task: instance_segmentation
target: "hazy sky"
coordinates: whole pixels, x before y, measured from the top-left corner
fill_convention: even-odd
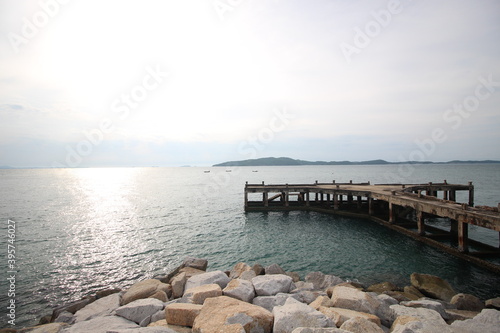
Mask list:
[[[382,158],[391,161],[413,160],[500,159],[500,2],[496,0],[394,1],[286,0],[143,0],[139,1],[49,0],[32,1],[0,0],[0,165],[22,166],[209,165],[225,161],[270,156],[283,156],[311,160],[365,160]]]

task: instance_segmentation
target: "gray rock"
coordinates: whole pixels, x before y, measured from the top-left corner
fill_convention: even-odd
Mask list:
[[[281,306],[285,304],[286,300],[290,297],[292,297],[298,300],[296,295],[289,294],[283,293],[279,293],[273,296],[261,296],[254,298],[252,302],[253,304],[264,308],[271,312],[272,312],[274,307],[277,306]]]
[[[99,317],[77,323],[67,328],[63,329],[62,333],[106,333],[109,331],[116,331],[125,329],[136,328],[140,328],[137,324],[124,318],[116,316],[105,316]]]
[[[206,271],[208,263],[208,260],[199,258],[187,257],[184,261],[182,265],[182,267],[190,267],[201,270]]]
[[[225,288],[230,281],[230,279],[224,272],[220,271],[212,271],[214,272],[209,272],[192,276],[187,281],[185,286],[185,290],[203,285],[210,284],[218,284],[222,289]]]
[[[172,291],[172,296],[173,298],[177,298],[182,297],[183,294],[185,289],[185,285],[188,278],[185,272],[181,272],[173,277],[171,281]]]
[[[283,306],[276,306],[273,310],[274,320],[273,333],[287,333],[292,332],[295,328],[304,327],[335,327],[334,322],[326,316],[320,312],[315,310],[309,306],[289,297]]]
[[[457,309],[460,310],[472,311],[476,311],[480,312],[481,310],[485,308],[485,305],[480,299],[473,295],[460,293],[452,297],[450,303],[456,305]]]
[[[455,329],[460,329],[465,330],[469,332],[490,333],[498,333],[500,325],[500,311],[493,309],[484,309],[477,316],[472,319],[461,321],[455,321],[450,325]]]
[[[304,327],[300,327],[293,330],[292,333],[351,333],[348,331],[346,331],[342,329],[332,327],[330,328],[318,328]]]
[[[156,312],[156,313],[151,316],[151,323],[156,322],[160,320],[166,319],[165,318],[165,312],[163,309]]]
[[[223,294],[227,296],[231,297],[247,302],[251,303],[255,296],[255,291],[252,282],[247,280],[239,279],[235,279],[230,282],[223,290]]]
[[[91,319],[97,317],[110,315],[116,309],[120,306],[120,293],[115,293],[108,296],[103,297],[88,305],[76,312],[74,316],[75,322],[79,322]]]
[[[73,324],[75,321],[74,314],[71,313],[67,311],[61,312],[54,322],[58,323],[62,323]]]
[[[312,272],[306,275],[305,280],[305,282],[312,283],[315,290],[325,290],[330,287],[332,287],[344,282],[342,279],[336,276],[332,275],[326,275],[321,272],[317,271],[319,272]]]
[[[384,333],[381,327],[374,323],[366,319],[359,317],[355,317],[349,319],[343,323],[339,328],[354,333],[363,333],[367,332],[374,333]]]
[[[374,296],[378,299],[384,302],[388,305],[391,306],[389,305],[399,304],[399,301],[396,299],[386,294],[381,294]]]
[[[441,315],[436,311],[431,309],[421,308],[413,308],[400,305],[391,305],[390,308],[395,312],[395,318],[402,316],[408,316],[413,317],[420,321],[425,322],[438,326],[447,325]]]
[[[164,309],[164,303],[159,300],[152,298],[145,299],[140,299],[120,307],[116,309],[116,315],[120,316],[128,320],[138,323],[142,322],[146,318],[150,317],[160,310]]]
[[[286,293],[290,292],[290,288],[292,284],[292,278],[286,275],[281,274],[269,275],[266,274],[257,276],[251,280],[257,296],[270,296],[275,295],[279,293]]]
[[[140,327],[142,328],[129,329],[115,330],[111,330],[106,333],[178,333],[178,332],[170,328],[166,327]]]
[[[400,304],[407,307],[418,308],[424,308],[433,310],[439,313],[443,319],[448,320],[449,316],[444,307],[442,304],[436,301],[426,300],[416,300],[418,301],[413,301],[401,302]]]
[[[317,290],[315,291],[302,290],[298,292],[294,291],[290,292],[296,296],[295,298],[303,303],[310,304],[320,296],[327,296],[326,292]]]
[[[26,333],[59,333],[63,332],[64,329],[68,327],[67,323],[58,322],[60,323],[54,323],[44,324],[33,327],[25,328],[17,330],[13,329],[12,331],[9,329],[0,329],[0,332],[4,332],[11,333],[9,332]]]
[[[53,322],[59,315],[61,313],[65,311],[69,312],[73,314],[77,311],[81,309],[94,301],[95,301],[95,297],[85,297],[83,299],[60,306],[54,309],[52,314],[51,321]]]
[[[271,264],[265,268],[265,274],[281,274],[286,275],[286,274],[285,270],[281,268],[278,264]]]
[[[378,316],[384,326],[390,327],[395,318],[393,310],[384,302],[369,294],[357,289],[345,286],[337,286],[332,289],[332,301],[335,307],[350,309],[356,311],[369,313]]]
[[[246,271],[241,274],[239,278],[240,279],[251,281],[253,278],[257,276],[255,272],[252,270],[248,271]]]

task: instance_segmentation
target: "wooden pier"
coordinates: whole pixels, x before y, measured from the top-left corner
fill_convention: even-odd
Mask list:
[[[487,268],[500,274],[500,266],[482,258],[490,256],[500,257],[500,247],[495,247],[470,239],[468,233],[470,224],[498,232],[500,241],[500,218],[499,207],[474,206],[474,187],[471,182],[465,185],[442,183],[412,184],[380,184],[372,185],[368,182],[364,183],[335,183],[318,183],[317,181],[313,184],[281,184],[271,185],[246,183],[244,194],[245,211],[282,211],[303,210],[367,218],[469,261]],[[450,223],[449,231],[440,229],[427,224],[426,221],[438,218],[444,219]],[[457,202],[458,191],[466,191],[464,195],[467,202]],[[451,245],[442,242],[443,239],[448,241]]]

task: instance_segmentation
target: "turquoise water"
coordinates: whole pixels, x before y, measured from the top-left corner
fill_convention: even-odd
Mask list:
[[[363,181],[386,183],[390,181],[417,183],[430,181],[456,183],[475,182],[476,204],[497,205],[500,180],[500,165],[484,165],[424,165],[403,169],[399,166],[324,166],[232,168],[228,173],[225,168],[119,168],[0,170],[0,219],[2,232],[6,235],[8,218],[16,222],[16,252],[17,256],[16,297],[18,326],[33,325],[43,315],[51,313],[51,308],[68,301],[75,300],[104,288],[128,286],[137,280],[169,272],[187,255],[203,257],[209,259],[209,269],[228,269],[240,261],[266,265],[277,262],[287,270],[296,271],[303,276],[308,272],[318,270],[367,284],[388,280],[403,286],[409,283],[409,275],[413,272],[435,274],[447,279],[458,291],[473,293],[484,299],[500,295],[500,277],[424,245],[369,221],[307,212],[243,213],[243,193],[245,181],[252,183],[297,183]],[[471,228],[470,236],[498,246],[498,233]],[[8,285],[3,274],[0,284],[0,307],[6,306]],[[7,257],[4,249],[1,270],[7,272]],[[7,237],[2,237],[0,248],[7,249]],[[6,326],[7,317],[1,321]]]

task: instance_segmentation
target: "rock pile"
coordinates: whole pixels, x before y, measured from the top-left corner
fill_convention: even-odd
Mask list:
[[[259,265],[250,266],[239,262],[230,272],[206,271],[208,261],[196,258],[187,258],[182,265],[168,275],[138,282],[125,291],[113,290],[55,309],[49,323],[30,328],[20,329],[17,333],[159,333],[272,332],[276,333],[385,332],[401,333],[422,332],[456,333],[475,332],[499,332],[500,323],[499,298],[489,300],[484,303],[472,295],[456,293],[446,281],[434,276],[415,273],[411,275],[411,286],[400,288],[388,282],[377,284],[364,289],[360,284],[344,281],[338,277],[317,272],[309,273],[302,282],[297,273],[284,271],[280,266],[275,264],[265,268]]]

